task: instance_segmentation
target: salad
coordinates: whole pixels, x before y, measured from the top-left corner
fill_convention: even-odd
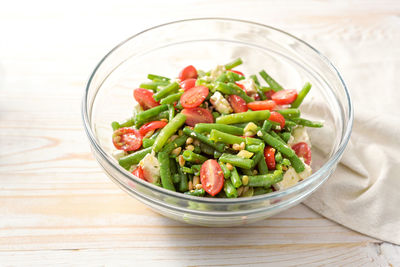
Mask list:
[[[119,153],[113,153],[120,165],[137,177],[166,189],[200,197],[224,197],[229,198],[248,197],[285,189],[311,176],[311,144],[305,127],[323,127],[322,123],[311,121],[301,117],[299,106],[312,87],[307,82],[299,92],[293,89],[285,89],[262,69],[259,74],[266,84],[261,84],[256,75],[247,76],[234,68],[241,64],[243,59],[239,58],[225,65],[219,65],[207,72],[197,69],[191,65],[184,68],[175,79],[152,74],[148,75],[149,82],[140,84],[139,88],[133,90],[133,96],[138,104],[131,119],[121,122],[112,122],[113,132],[112,141]]]

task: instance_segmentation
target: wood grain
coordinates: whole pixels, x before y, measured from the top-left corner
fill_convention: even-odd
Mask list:
[[[55,4],[50,1],[34,2],[14,3],[9,3],[0,9],[0,107],[0,265],[8,266],[59,265],[89,266],[110,265],[216,266],[237,265],[281,266],[313,265],[350,266],[400,266],[400,247],[373,239],[350,230],[324,218],[301,204],[260,223],[238,228],[204,228],[179,223],[158,215],[120,190],[107,178],[93,158],[82,125],[80,115],[80,103],[87,78],[99,59],[116,44],[127,37],[150,26],[173,20],[202,16],[226,16],[226,6],[230,5],[229,16],[269,24],[288,31],[310,42],[341,67],[352,66],[369,72],[374,65],[383,66],[382,60],[399,60],[399,54],[383,58],[378,49],[383,44],[393,47],[400,44],[399,20],[400,6],[398,1],[294,1],[289,3],[281,1],[191,1],[191,9],[177,1],[113,1],[112,5],[99,3],[94,4],[77,2]],[[344,47],[354,47],[354,51],[368,55],[363,62],[350,62],[352,58],[341,58],[335,51]],[[362,94],[362,86],[349,80],[355,95]],[[357,77],[359,73],[348,71],[347,76]]]

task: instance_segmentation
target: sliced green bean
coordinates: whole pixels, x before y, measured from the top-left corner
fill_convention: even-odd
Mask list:
[[[135,125],[135,118],[133,117],[131,118],[130,118],[125,121],[120,123],[116,121],[113,121],[111,124],[112,128],[114,131],[120,128],[126,127],[130,127],[134,125]]]
[[[251,159],[242,158],[231,154],[224,153],[220,156],[219,160],[222,162],[227,163],[233,164],[232,165],[246,169],[250,169],[251,168],[253,164],[253,160]]]
[[[252,187],[248,187],[250,188],[246,191],[243,191],[242,195],[240,196],[243,197],[252,197],[254,194],[254,188]]]
[[[277,163],[281,163],[283,159],[282,154],[279,152],[278,151],[275,155],[275,162]]]
[[[297,97],[293,103],[292,101],[291,108],[298,108],[303,101],[306,96],[309,92],[312,86],[311,84],[307,82],[303,87],[300,92],[299,92]]]
[[[214,157],[215,159],[220,158],[220,157],[222,154],[222,153],[216,150],[214,152]]]
[[[159,152],[158,155],[158,160],[160,164],[160,171],[161,181],[163,188],[173,191],[176,191],[174,186],[173,183],[170,168],[170,161],[169,156],[167,153],[163,152]]]
[[[154,91],[156,91],[159,85],[160,86],[165,86],[169,84],[169,82],[167,81],[154,81],[147,83],[143,83],[138,86],[141,88],[148,89]]]
[[[323,123],[322,122],[312,121],[306,119],[300,118],[293,118],[292,120],[299,125],[305,126],[308,127],[319,128],[323,127]]]
[[[277,134],[282,138],[285,143],[287,143],[290,138],[291,134],[290,132],[281,132]]]
[[[233,61],[226,64],[225,65],[225,69],[228,70],[229,70],[236,67],[237,66],[241,65],[243,62],[241,58],[238,58],[234,60]]]
[[[209,138],[201,134],[196,131],[194,131],[187,127],[186,126],[183,130],[183,133],[188,136],[192,137],[212,147],[219,152],[223,152],[224,150],[225,145],[221,143],[216,143],[208,139]]]
[[[241,97],[242,99],[246,101],[246,103],[252,102],[255,100],[247,95],[240,87],[233,83],[229,83],[227,84],[219,82],[217,82],[215,87],[214,89],[228,95],[237,95]]]
[[[180,92],[173,94],[169,95],[166,97],[162,99],[161,98],[160,104],[171,104],[179,100],[183,93],[184,92]]]
[[[270,131],[272,127],[272,123],[268,120],[265,120],[263,124],[262,129],[263,130],[266,132],[269,132]]]
[[[203,197],[205,195],[205,191],[202,187],[201,189],[196,189],[189,191],[185,192],[184,194],[192,196]]]
[[[225,180],[224,187],[224,191],[227,197],[230,198],[237,198],[238,196],[238,194],[236,188],[232,185],[231,181],[227,180],[226,182]]]
[[[194,152],[189,150],[185,150],[182,155],[183,157],[186,161],[198,164],[205,162],[208,158],[205,157],[199,154],[194,153]]]
[[[135,119],[135,123],[136,127],[138,127],[143,124],[147,122],[148,122],[149,119],[156,116],[163,111],[165,111],[169,108],[168,107],[167,105],[161,105],[150,109],[143,111],[136,115]]]
[[[276,132],[272,131],[270,131],[269,134],[280,141],[284,143],[287,143],[285,142],[284,141]]]
[[[157,137],[153,146],[153,150],[158,153],[163,147],[170,137],[184,124],[186,120],[186,116],[184,114],[180,113],[175,116],[173,120],[172,120],[163,128],[162,128],[160,133]]]
[[[259,161],[257,165],[259,174],[262,175],[268,174],[268,167],[266,163],[266,161],[264,155],[263,155],[262,159]]]
[[[260,175],[252,176],[248,176],[248,181],[249,179],[248,186],[257,187],[268,187],[272,185],[281,181],[283,177],[283,173],[281,170],[277,170],[272,173],[273,174]]]
[[[226,124],[210,123],[197,123],[194,128],[194,130],[201,133],[205,132],[209,133],[210,131],[214,129],[225,133],[236,135],[243,135],[243,128],[238,127]]]
[[[280,140],[275,138],[269,134],[262,130],[261,131],[262,135],[261,138],[269,145],[273,147],[282,153],[282,154],[288,156],[286,157],[290,157],[295,156],[295,152],[285,143],[280,141]]]
[[[190,174],[194,174],[194,170],[191,168],[184,166],[180,168],[184,173]]]
[[[277,82],[269,75],[264,71],[266,70],[261,70],[259,73],[260,75],[275,92],[278,91],[283,90],[283,87]]]
[[[178,167],[178,173],[180,177],[180,180],[178,188],[179,192],[186,192],[188,189],[188,179],[187,174],[183,172],[181,168]]]
[[[223,124],[234,124],[246,122],[252,122],[257,121],[264,120],[268,119],[270,115],[270,111],[268,110],[264,110],[260,111],[249,111],[240,113],[236,113],[227,115],[224,115],[216,119],[216,123]]]
[[[173,105],[172,104],[168,104],[168,108],[169,116],[168,120],[171,121],[172,121],[172,120],[175,116],[175,109]]]
[[[289,119],[296,118],[300,116],[300,110],[296,108],[291,108],[289,109],[284,109],[278,110],[279,113],[285,117],[285,119]]]
[[[178,184],[180,183],[180,179],[181,179],[179,174],[177,173],[173,173],[171,170],[172,180],[174,185]]]
[[[253,163],[252,168],[254,168],[264,157],[264,156],[263,152],[257,152],[253,157],[253,159],[252,157]]]
[[[155,101],[159,101],[165,97],[173,93],[179,89],[180,87],[180,86],[177,82],[173,82],[153,95],[153,97]]]
[[[244,138],[229,134],[228,134],[215,129],[211,130],[209,139],[215,142],[221,142],[227,144],[239,144],[243,142],[245,142],[245,140]]]
[[[215,82],[222,82],[224,83],[228,81],[227,75],[225,72],[223,73],[216,78]]]
[[[244,76],[238,74],[231,71],[227,71],[226,73],[227,79],[229,82],[235,83],[237,81],[243,80],[244,78]]]
[[[143,148],[147,148],[152,146],[153,145],[155,141],[154,139],[144,138],[143,137],[142,144]]]
[[[254,187],[253,196],[255,196],[265,194],[272,192],[273,192],[272,188],[256,187],[255,189]]]
[[[186,141],[188,137],[189,136],[183,135],[181,136],[180,136],[170,143],[166,144],[163,148],[162,151],[168,154],[170,154],[175,148],[180,147],[185,144]]]
[[[231,174],[231,172],[223,162],[220,161],[218,162],[223,172],[224,176],[225,180],[226,179],[230,178]]]
[[[290,161],[293,168],[295,169],[296,173],[299,173],[305,170],[305,166],[302,160],[295,154],[294,156],[288,157],[288,158]]]
[[[231,172],[231,178],[230,176],[232,184],[235,188],[239,188],[242,184],[242,181],[240,177],[236,168],[234,167],[232,171]]]
[[[137,164],[148,154],[152,151],[152,148],[150,147],[135,152],[129,155],[123,157],[118,160],[119,164],[120,165],[127,170],[129,170],[129,169],[132,165]]]
[[[210,146],[203,143],[200,143],[200,148],[201,152],[210,156],[213,156],[214,154],[215,149]]]
[[[245,149],[250,152],[256,153],[264,150],[265,147],[264,142],[263,144],[257,145],[246,145]]]
[[[260,86],[260,83],[256,75],[250,75],[250,78],[254,81],[257,86]]]
[[[170,79],[166,77],[158,75],[152,74],[148,74],[147,78],[151,80],[167,81],[171,80]]]

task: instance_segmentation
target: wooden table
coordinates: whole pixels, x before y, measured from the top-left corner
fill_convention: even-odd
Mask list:
[[[45,2],[3,3],[0,13],[0,144],[0,265],[133,265],[192,266],[215,265],[259,265],[284,266],[299,265],[400,266],[400,248],[371,238],[350,230],[320,216],[303,205],[299,205],[260,223],[239,228],[205,228],[181,224],[158,215],[120,190],[105,175],[92,156],[82,125],[80,114],[80,103],[87,78],[100,58],[116,44],[127,37],[150,26],[177,19],[211,16],[234,17],[269,24],[288,31],[311,43],[333,60],[343,72],[346,80],[357,89],[353,74],[337,49],[362,43],[368,45],[368,50],[379,55],[385,42],[396,42],[400,45],[399,23],[400,5],[398,1],[357,1],[347,2],[295,1],[289,4],[278,1],[219,1],[215,3],[211,1],[112,1],[107,4],[74,2],[58,3],[50,1]],[[367,70],[368,62],[355,62],[359,73]]]

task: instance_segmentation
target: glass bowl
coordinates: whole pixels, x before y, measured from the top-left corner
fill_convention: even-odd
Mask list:
[[[205,18],[172,22],[151,28],[135,35],[118,45],[105,56],[96,67],[89,79],[84,96],[82,110],[84,125],[94,156],[111,179],[124,190],[157,212],[176,220],[192,224],[207,226],[232,226],[255,222],[287,209],[299,203],[325,182],[335,169],[348,142],[352,130],[353,114],[350,96],[339,73],[326,57],[305,42],[279,29],[251,22],[231,19]],[[172,77],[176,77],[180,69],[191,64],[200,69],[207,70],[219,64],[224,64],[240,56],[244,62],[237,69],[249,75],[264,69],[285,87],[300,89],[307,80],[314,86],[301,107],[302,115],[313,120],[324,120],[324,127],[319,129],[309,128],[309,134],[312,142],[313,174],[298,184],[285,190],[253,197],[230,199],[194,197],[166,190],[141,180],[122,168],[112,156],[113,146],[111,140],[112,133],[111,122],[131,117],[134,100],[131,92],[142,82],[146,82],[147,73],[152,73]]]

